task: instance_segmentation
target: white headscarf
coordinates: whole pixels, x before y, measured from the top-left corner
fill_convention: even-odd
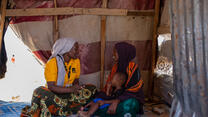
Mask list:
[[[58,39],[53,46],[52,50],[52,54],[50,58],[51,59],[57,56],[57,55],[61,55],[65,54],[65,53],[70,51],[76,42],[76,41],[70,38],[60,38],[62,39]]]
[[[53,46],[52,50],[52,54],[50,58],[48,59],[51,59],[55,57],[56,57],[57,65],[58,69],[58,73],[57,84],[59,86],[64,86],[64,81],[66,73],[64,62],[63,54],[65,54],[65,53],[70,51],[76,42],[76,41],[70,38],[61,38],[63,39],[58,39]],[[70,84],[66,86],[70,86],[73,84]]]

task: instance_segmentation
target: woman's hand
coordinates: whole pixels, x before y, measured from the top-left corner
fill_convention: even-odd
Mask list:
[[[80,111],[84,111],[85,108],[87,108],[93,104],[92,100],[91,102],[86,105],[81,107]]]
[[[78,85],[72,85],[74,86],[70,87],[72,91],[72,92],[76,93],[83,87]]]
[[[116,99],[115,101],[114,99],[108,109],[107,113],[110,114],[116,114],[116,110],[118,105],[120,101],[121,100]]]

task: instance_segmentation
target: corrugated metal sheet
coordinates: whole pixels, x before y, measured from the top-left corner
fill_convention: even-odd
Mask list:
[[[174,86],[176,94],[172,107],[171,117],[208,117],[208,0],[170,0],[170,11],[172,27],[171,26],[172,36],[173,55],[174,69]]]

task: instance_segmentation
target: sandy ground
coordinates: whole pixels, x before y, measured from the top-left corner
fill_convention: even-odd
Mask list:
[[[30,102],[32,94],[34,89],[38,87],[38,86],[45,85],[44,72],[44,67],[37,61],[33,55],[29,50],[23,43],[21,40],[16,37],[11,28],[8,28],[5,38],[5,41],[8,59],[7,66],[7,72],[5,78],[0,80],[0,91],[1,95],[0,96],[0,100],[8,101],[25,102]],[[13,53],[15,56],[15,63],[12,63],[11,60]]]

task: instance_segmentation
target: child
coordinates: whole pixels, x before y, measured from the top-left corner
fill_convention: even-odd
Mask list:
[[[89,117],[93,115],[96,111],[97,109],[98,111],[98,108],[102,109],[109,106],[112,102],[112,100],[117,98],[119,96],[124,92],[124,84],[126,80],[126,77],[127,75],[123,73],[117,72],[114,76],[111,82],[111,83],[108,84],[107,87],[106,93],[102,92],[99,92],[96,96],[96,98],[79,111],[78,114],[82,117]],[[90,107],[88,111],[82,111],[88,107]]]

